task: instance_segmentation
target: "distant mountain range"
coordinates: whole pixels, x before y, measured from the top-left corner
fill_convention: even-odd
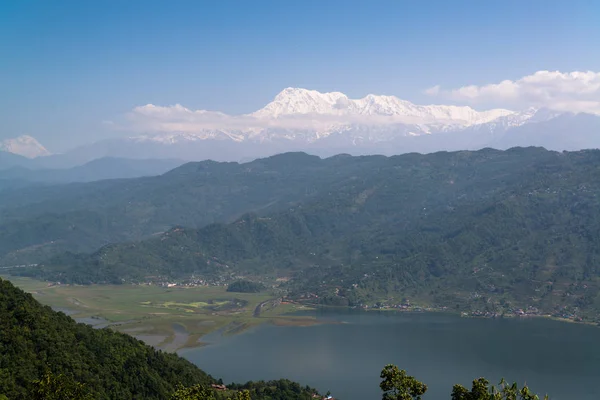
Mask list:
[[[70,168],[62,169],[32,169],[21,166],[15,166],[3,169],[0,165],[0,190],[4,183],[12,181],[35,183],[45,183],[49,184],[79,182],[89,182],[108,179],[118,179],[160,175],[183,164],[185,161],[169,159],[156,159],[136,160],[107,157],[94,160],[82,165]]]
[[[45,168],[63,168],[81,164],[101,157],[138,158],[172,158],[188,160],[246,161],[283,152],[302,151],[321,156],[329,156],[341,153],[356,155],[371,154],[391,155],[412,152],[428,153],[443,150],[475,150],[487,147],[505,149],[517,146],[538,146],[553,150],[575,150],[600,147],[600,116],[589,114],[575,114],[535,108],[518,111],[499,109],[477,111],[469,107],[438,105],[420,106],[393,96],[369,95],[361,99],[351,99],[343,93],[335,92],[327,93],[297,88],[287,88],[278,94],[272,102],[253,113],[233,116],[218,112],[202,110],[191,110],[179,105],[163,107],[150,104],[135,108],[131,116],[137,123],[136,127],[146,132],[125,138],[104,140],[77,148],[60,155],[40,157],[33,161]],[[25,139],[21,137],[2,146],[6,151],[31,156],[48,154],[33,138]]]

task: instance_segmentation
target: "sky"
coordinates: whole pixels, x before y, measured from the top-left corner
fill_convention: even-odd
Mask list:
[[[191,110],[213,110],[231,114],[249,113],[264,106],[286,87],[300,87],[324,92],[340,91],[355,99],[371,93],[391,95],[420,104],[468,104],[479,110],[494,106],[519,107],[548,102],[567,109],[594,110],[600,103],[600,1],[507,0],[503,1],[377,1],[266,1],[186,1],[120,0],[86,1],[6,0],[0,6],[0,140],[25,134],[35,137],[52,151],[61,151],[98,140],[132,134],[113,123],[137,107],[149,104],[164,106],[179,104]]]

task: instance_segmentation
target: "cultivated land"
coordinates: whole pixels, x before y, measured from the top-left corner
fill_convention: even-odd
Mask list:
[[[236,333],[265,322],[281,325],[305,325],[315,323],[312,317],[287,315],[294,311],[306,309],[306,307],[278,302],[276,295],[267,291],[259,293],[239,293],[227,292],[225,286],[169,287],[162,287],[154,285],[92,285],[88,286],[66,285],[56,285],[41,281],[19,277],[6,277],[16,286],[32,294],[41,303],[67,313],[76,320],[100,327],[108,326],[119,331],[128,333],[154,346],[171,351],[186,347],[202,346],[201,337],[213,331],[222,330],[226,333]],[[256,313],[256,308],[263,302],[260,313]]]

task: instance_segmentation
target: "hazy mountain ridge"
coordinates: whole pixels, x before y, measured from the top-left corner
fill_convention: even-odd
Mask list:
[[[88,182],[107,179],[118,179],[131,178],[160,175],[183,164],[185,161],[169,159],[137,160],[107,157],[93,160],[80,166],[63,169],[30,169],[23,166],[19,166],[6,169],[0,169],[0,181],[5,180],[18,180],[30,182],[47,183],[57,183]]]
[[[190,163],[170,173],[193,181],[208,171],[219,183],[241,168],[281,179],[273,185],[295,197],[300,192],[315,192],[294,203],[284,203],[279,207],[247,213],[230,224],[217,223],[194,229],[177,227],[143,241],[108,245],[90,254],[67,253],[43,263],[43,267],[15,272],[33,276],[75,283],[143,281],[158,276],[168,279],[184,279],[192,274],[215,279],[233,274],[292,278],[285,288],[297,295],[309,292],[319,294],[319,298],[341,306],[401,297],[421,299],[441,307],[494,313],[532,306],[544,313],[570,314],[600,322],[600,280],[598,235],[600,220],[596,212],[600,190],[600,151],[552,152],[537,148],[515,148],[507,151],[443,152],[428,155],[410,154],[386,158],[379,156],[360,157],[340,156],[324,160],[300,154],[286,154],[247,164],[223,163]],[[303,168],[293,184],[287,179]]]
[[[304,198],[311,197],[354,172],[353,168],[322,174],[327,165],[317,157],[304,154],[287,154],[246,164],[210,162],[188,163],[161,176],[37,187],[6,191],[0,198],[0,264],[9,265],[43,259],[46,255],[65,250],[78,251],[89,251],[111,242],[139,239],[167,230],[176,225],[202,226],[219,221],[230,221],[249,211],[264,212],[285,208]]]

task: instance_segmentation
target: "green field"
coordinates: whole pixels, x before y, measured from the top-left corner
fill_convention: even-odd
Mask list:
[[[257,305],[276,296],[268,291],[260,293],[231,293],[221,286],[207,286],[184,288],[141,285],[94,285],[88,286],[66,285],[52,285],[47,282],[18,277],[7,277],[13,284],[30,293],[39,301],[54,308],[68,313],[75,319],[84,318],[85,322],[100,326],[108,326],[119,331],[131,334],[157,347],[171,351],[186,347],[193,347],[202,345],[201,337],[210,332],[221,329],[226,333],[236,333],[265,322],[281,325],[315,323],[313,318],[285,315],[304,307],[290,304],[283,304],[264,310],[259,317],[254,316],[254,311]]]

